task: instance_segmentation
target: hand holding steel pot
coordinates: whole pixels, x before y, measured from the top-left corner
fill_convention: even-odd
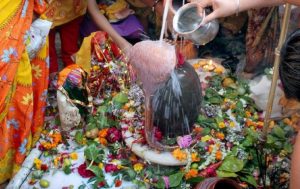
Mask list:
[[[176,13],[173,20],[173,27],[174,29],[177,33],[185,38],[190,40],[197,45],[204,45],[214,39],[218,32],[219,28],[219,24],[217,20],[213,20],[207,24],[203,25],[201,23],[206,14],[205,8],[203,13],[199,13],[198,3],[188,3],[179,8]]]

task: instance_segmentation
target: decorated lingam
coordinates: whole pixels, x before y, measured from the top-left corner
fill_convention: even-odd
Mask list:
[[[190,134],[192,124],[200,113],[201,97],[201,93],[200,82],[198,77],[192,66],[186,63],[176,55],[175,47],[165,42],[157,41],[144,41],[134,45],[131,51],[130,61],[137,73],[138,78],[142,83],[143,89],[145,96],[145,136],[149,146],[157,150],[166,151],[174,149],[178,147],[175,141],[172,146],[168,140],[169,139],[176,139],[178,137]],[[159,129],[163,133],[164,139],[163,143],[157,141],[155,137],[154,138],[155,129]]]

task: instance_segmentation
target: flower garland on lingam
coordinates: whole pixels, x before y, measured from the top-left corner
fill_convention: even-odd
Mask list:
[[[191,188],[206,178],[215,176],[231,178],[237,181],[242,188],[256,188],[268,186],[283,188],[288,188],[289,172],[289,158],[292,151],[292,137],[295,133],[291,126],[297,121],[289,118],[276,122],[272,121],[269,126],[269,133],[266,143],[262,144],[260,138],[263,125],[263,118],[250,97],[247,83],[229,74],[211,62],[200,62],[193,65],[197,72],[211,72],[210,76],[206,77],[206,82],[203,86],[204,95],[203,112],[198,118],[190,135],[178,137],[176,141],[179,147],[171,152],[174,158],[180,161],[186,161],[188,165],[182,166],[168,167],[152,164],[141,159],[131,152],[129,147],[125,146],[123,132],[130,131],[135,139],[134,143],[146,145],[144,126],[144,97],[142,91],[138,85],[127,85],[127,78],[116,78],[123,85],[110,85],[109,90],[101,96],[97,95],[97,108],[89,117],[85,134],[80,131],[76,132],[74,139],[78,145],[84,147],[85,162],[76,169],[83,178],[90,178],[88,184],[83,184],[79,188],[87,188],[91,186],[95,188],[121,187],[123,181],[130,181],[141,188]],[[52,163],[58,169],[65,170],[66,164],[72,164],[71,154],[55,154]],[[104,173],[115,175],[113,184],[105,182]],[[154,135],[158,141],[170,139],[164,137],[161,132],[157,129]],[[55,150],[55,145],[49,145],[45,145],[42,150],[49,151]],[[98,65],[93,65],[92,70],[104,70]],[[35,167],[38,171],[41,163],[36,160]],[[113,66],[107,66],[105,71],[112,71]],[[46,142],[52,135],[45,134]],[[122,69],[127,66],[123,63]],[[105,72],[109,75],[113,72]]]

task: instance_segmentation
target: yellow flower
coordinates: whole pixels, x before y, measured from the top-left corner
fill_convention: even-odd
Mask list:
[[[233,127],[231,128],[235,127],[235,124],[232,120],[229,125],[231,126],[229,127]]]
[[[225,123],[223,122],[219,122],[221,123],[218,123],[219,128],[222,128],[220,129],[225,128]]]
[[[34,164],[36,168],[36,169],[40,170],[41,168],[42,161],[40,159],[36,158],[34,160]]]
[[[173,156],[180,161],[183,161],[187,159],[187,153],[183,151],[182,151],[178,148],[176,149],[172,152],[172,154]]]
[[[246,118],[252,117],[251,116],[251,112],[247,111],[245,113]]]
[[[202,143],[203,142],[205,142],[211,139],[212,137],[208,135],[207,135],[201,138]]]
[[[42,71],[39,65],[32,65],[32,69],[34,72],[34,74],[33,74],[36,79],[39,79],[42,75]]]
[[[78,156],[76,152],[73,152],[70,154],[70,158],[73,160],[77,160],[78,158]]]
[[[103,163],[99,163],[98,166],[100,169],[103,169],[104,165]]]
[[[197,153],[192,153],[191,156],[192,162],[196,162],[200,161],[200,158]]]
[[[57,167],[59,162],[59,157],[56,157],[54,160],[54,166]]]
[[[144,167],[142,163],[138,163],[134,164],[133,168],[136,172],[140,172],[143,168]]]

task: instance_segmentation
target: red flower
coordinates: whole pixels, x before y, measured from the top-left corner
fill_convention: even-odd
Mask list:
[[[85,169],[87,168],[85,163],[81,164],[78,168],[78,171],[79,175],[80,175],[84,178],[89,178],[95,176],[95,175],[92,171]]]
[[[120,187],[122,185],[122,181],[118,179],[116,180],[115,181],[115,187]]]
[[[105,184],[105,181],[102,181],[98,183],[98,187],[100,188],[105,186],[106,182]]]
[[[111,164],[106,164],[105,167],[105,172],[107,173],[114,172],[118,171],[118,169],[117,165]]]
[[[117,128],[113,127],[112,128],[108,128],[110,129],[108,130],[106,139],[111,143],[114,143],[121,140],[121,130],[120,132]]]
[[[155,132],[154,136],[157,141],[161,141],[163,136],[161,131],[157,128],[155,128]]]
[[[43,171],[47,171],[48,170],[48,166],[46,164],[42,164],[41,167],[42,172]]]

